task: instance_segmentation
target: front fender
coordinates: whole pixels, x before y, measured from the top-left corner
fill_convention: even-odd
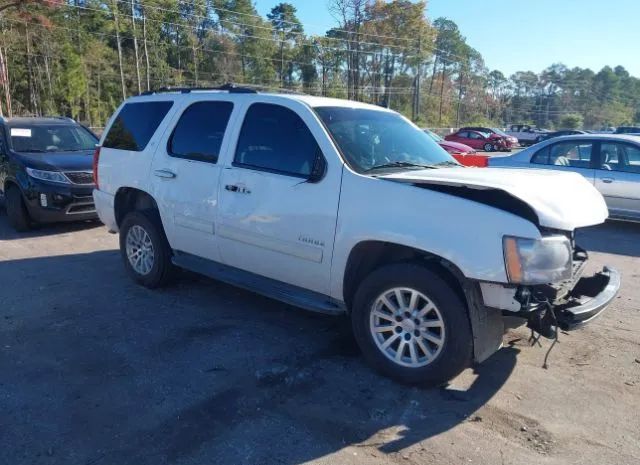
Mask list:
[[[331,277],[331,296],[337,299],[343,299],[343,280],[348,258],[354,247],[362,241],[382,241],[409,247],[442,257],[457,267],[467,279],[507,283],[507,278],[504,264],[502,240],[504,235],[536,238],[540,237],[540,231],[533,223],[523,218],[496,208],[451,195],[402,183],[360,175],[345,169],[340,201]]]

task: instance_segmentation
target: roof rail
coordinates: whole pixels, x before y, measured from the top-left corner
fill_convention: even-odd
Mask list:
[[[139,95],[143,96],[163,93],[178,92],[184,94],[194,91],[210,91],[214,90],[219,91],[227,91],[230,93],[257,93],[256,90],[248,87],[238,86],[232,83],[227,83],[223,85],[214,87],[162,87],[156,90],[151,90],[140,93]]]

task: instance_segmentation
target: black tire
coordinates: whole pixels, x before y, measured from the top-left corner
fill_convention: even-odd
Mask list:
[[[451,287],[436,273],[419,264],[405,263],[388,265],[377,269],[364,279],[356,293],[351,313],[352,325],[356,340],[367,362],[381,373],[404,384],[431,386],[440,385],[450,380],[472,363],[473,339],[466,305]],[[389,359],[377,346],[370,331],[370,316],[374,302],[384,292],[397,287],[413,288],[423,294],[436,305],[443,319],[445,331],[445,340],[439,353],[429,364],[419,367],[405,367]]]
[[[489,143],[485,143],[483,147],[484,151],[489,152],[493,151],[495,147],[494,145]]]
[[[121,255],[128,273],[136,283],[151,289],[161,287],[167,285],[170,281],[174,274],[174,266],[171,260],[172,252],[166,237],[158,212],[155,210],[144,210],[127,213],[123,221],[120,230],[120,247]],[[135,226],[139,226],[147,233],[150,238],[153,250],[153,265],[148,273],[142,274],[135,270],[127,255],[126,244],[127,236],[129,232]]]
[[[31,227],[31,219],[27,210],[19,188],[12,186],[7,191],[5,194],[5,203],[9,224],[18,232],[23,232],[28,231]]]

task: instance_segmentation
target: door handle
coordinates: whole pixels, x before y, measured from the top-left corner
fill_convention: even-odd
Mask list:
[[[614,182],[614,179],[610,178],[602,178],[602,182],[605,183],[609,184]]]
[[[155,176],[162,178],[168,179],[172,179],[176,177],[176,174],[168,170],[162,169],[158,170],[154,171]]]
[[[228,184],[224,186],[227,191],[245,194],[249,194],[252,192],[244,186]]]

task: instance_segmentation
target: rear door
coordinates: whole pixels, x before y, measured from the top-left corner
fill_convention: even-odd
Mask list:
[[[460,131],[451,135],[451,136],[447,137],[447,140],[450,140],[456,142],[465,144],[471,146],[469,139],[469,131],[464,130],[466,131]]]
[[[242,125],[238,125],[239,132],[232,157],[222,173],[221,180],[218,236],[222,258],[226,264],[270,278],[324,294],[329,294],[330,272],[343,166],[334,156],[326,160],[323,155],[333,148],[312,110],[299,102],[280,99],[276,102],[268,100],[248,103]],[[308,181],[315,165],[325,167],[322,177],[314,182]]]
[[[216,241],[216,220],[218,206],[219,182],[221,168],[218,162],[221,153],[227,150],[228,141],[225,137],[225,132],[233,113],[234,104],[228,100],[211,98],[203,99],[201,95],[189,95],[182,101],[172,121],[154,158],[151,176],[152,194],[157,202],[171,248],[220,262],[220,256]]]
[[[121,107],[105,135],[100,153],[99,178],[100,190],[115,196],[117,189],[121,187],[130,187],[146,190],[153,155],[162,136],[163,128],[162,122],[171,118],[174,104],[172,100],[142,100],[132,99]],[[126,169],[121,168],[126,165]]]
[[[465,143],[475,149],[483,150],[484,145],[487,141],[483,135],[479,132],[475,131],[468,131],[468,137]]]
[[[546,146],[537,151],[531,158],[532,167],[562,171],[576,172],[583,176],[593,184],[595,180],[595,166],[597,154],[597,147],[593,140],[579,139],[574,140],[557,142]]]
[[[600,151],[595,181],[596,188],[603,194],[612,215],[618,217],[636,219],[640,219],[640,146],[629,143],[603,141],[600,145]]]

